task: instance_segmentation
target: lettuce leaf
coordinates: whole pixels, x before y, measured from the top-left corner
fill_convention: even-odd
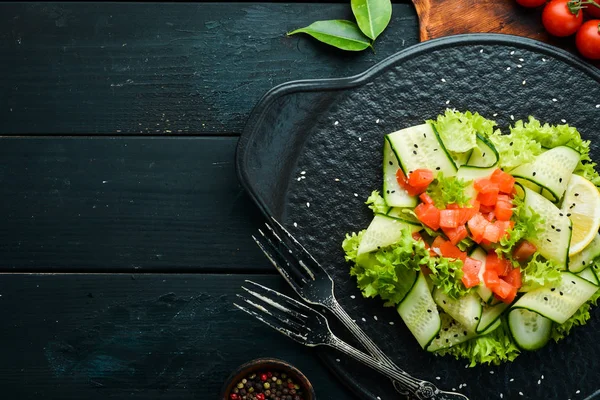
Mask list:
[[[383,198],[377,190],[373,190],[371,194],[367,199],[365,203],[374,213],[385,214],[389,211],[389,207]]]
[[[591,306],[596,306],[600,297],[600,289],[595,292],[595,294],[577,310],[574,315],[562,324],[554,324],[552,329],[551,336],[556,342],[566,337],[570,332],[573,327],[585,325],[587,321],[591,318],[590,312]]]
[[[458,359],[465,359],[469,360],[469,366],[473,367],[478,364],[482,364],[499,365],[505,362],[514,360],[521,352],[511,338],[504,322],[494,331],[486,335],[477,337],[470,340],[453,346],[449,348],[440,350],[435,353],[437,355],[451,355]]]
[[[524,238],[534,237],[543,230],[543,228],[545,221],[536,211],[530,208],[526,208],[523,199],[517,196],[513,200],[514,209],[511,219],[515,224],[514,224],[513,228],[507,230],[508,234],[502,237],[500,241],[501,246],[496,249],[496,252],[499,256],[504,255],[510,258],[514,247]]]
[[[522,290],[527,291],[544,286],[561,283],[561,268],[556,262],[544,259],[537,251],[528,263],[522,269]]]
[[[463,275],[462,269],[463,263],[461,259],[451,259],[444,257],[428,257],[427,266],[433,273],[429,275],[429,277],[434,285],[436,287],[452,298],[457,299],[469,293],[472,289],[467,289],[462,282],[461,279]]]
[[[342,243],[342,247],[345,253],[345,260],[351,262],[356,262],[358,249],[361,241],[366,231],[366,229],[357,233],[353,232],[350,234],[346,234],[345,238]]]
[[[447,204],[455,203],[462,207],[470,205],[470,197],[466,194],[465,189],[470,183],[467,181],[454,177],[444,177],[443,173],[439,173],[435,180],[429,185],[426,192],[432,199],[436,208],[445,209]]]
[[[541,144],[537,141],[533,140],[525,133],[518,131],[514,134],[511,129],[511,135],[503,134],[498,130],[488,137],[500,155],[498,166],[503,169],[509,170],[525,163],[532,162],[536,156],[543,152]]]
[[[426,121],[432,124],[438,133],[445,147],[449,152],[458,153],[469,151],[477,146],[476,139],[476,133],[487,135],[491,134],[496,123],[483,117],[477,113],[472,114],[469,110],[463,113],[455,110],[446,109],[445,114],[437,116],[437,120]]]

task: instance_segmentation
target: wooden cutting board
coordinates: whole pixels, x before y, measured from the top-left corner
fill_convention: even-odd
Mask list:
[[[419,19],[420,27],[420,39],[423,41],[444,36],[465,33],[497,33],[510,34],[532,38],[563,48],[577,55],[573,37],[565,38],[556,38],[547,34],[541,22],[542,7],[530,9],[519,6],[515,0],[413,0]],[[595,65],[600,66],[597,61]]]

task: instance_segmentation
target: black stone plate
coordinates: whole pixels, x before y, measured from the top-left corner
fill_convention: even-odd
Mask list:
[[[576,328],[565,341],[549,344],[540,351],[522,354],[511,364],[465,368],[466,361],[434,356],[421,350],[393,308],[384,308],[381,301],[362,298],[345,262],[340,245],[346,233],[366,228],[373,215],[363,203],[372,190],[381,188],[382,143],[384,134],[433,118],[449,107],[476,112],[496,120],[503,129],[512,122],[533,115],[542,121],[558,125],[564,120],[579,129],[584,137],[591,140],[593,157],[600,161],[600,74],[597,69],[556,48],[532,40],[504,35],[472,34],[433,40],[411,47],[383,61],[361,75],[342,79],[297,81],[278,86],[268,93],[255,108],[240,139],[236,157],[238,171],[242,183],[265,214],[274,216],[283,222],[315,256],[336,280],[336,296],[345,308],[388,355],[410,373],[431,381],[448,390],[456,389],[473,399],[582,399],[600,389],[600,311],[594,308],[592,319],[585,327]],[[318,352],[335,373],[355,391],[360,399],[399,399],[388,380],[337,353],[319,347]]]

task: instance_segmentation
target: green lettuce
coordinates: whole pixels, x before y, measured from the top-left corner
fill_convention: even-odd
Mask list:
[[[585,325],[587,321],[591,318],[590,312],[591,306],[596,306],[600,297],[600,288],[593,296],[576,311],[574,315],[561,324],[554,324],[552,329],[551,336],[556,342],[566,337],[570,332],[573,327]]]
[[[541,256],[537,251],[522,269],[522,290],[527,291],[544,286],[549,285],[557,284],[561,282],[561,266],[553,261],[547,260]]]
[[[433,285],[452,298],[457,299],[469,293],[471,289],[467,289],[462,282],[461,279],[463,275],[462,269],[463,263],[461,259],[451,259],[444,257],[429,257],[428,254],[427,266],[433,273],[429,275]]]
[[[473,367],[478,364],[484,364],[499,365],[505,362],[513,361],[521,352],[512,339],[507,331],[504,321],[499,327],[492,332],[486,335],[477,337],[446,349],[442,349],[436,352],[437,355],[451,355],[458,359],[462,358],[469,360],[469,366]]]
[[[429,185],[426,192],[432,199],[436,208],[445,209],[447,204],[455,203],[462,207],[470,205],[470,198],[466,193],[465,189],[470,185],[470,181],[466,181],[455,177],[444,177],[443,173],[439,173],[435,180]]]
[[[367,199],[365,203],[375,213],[384,214],[388,213],[389,207],[386,202],[377,190],[373,190],[371,194]]]
[[[437,116],[437,120],[432,120],[426,121],[432,124],[438,133],[445,147],[449,152],[456,153],[466,152],[476,147],[476,133],[487,135],[491,134],[496,123],[483,117],[477,113],[472,114],[469,110],[463,113],[455,110],[446,109],[445,114]]]
[[[525,238],[534,237],[538,234],[543,231],[545,220],[534,210],[526,207],[523,199],[517,196],[513,200],[514,211],[511,219],[514,223],[513,228],[508,229],[506,235],[501,238],[500,242],[501,246],[496,249],[496,253],[499,255],[511,256],[513,249],[521,240]]]

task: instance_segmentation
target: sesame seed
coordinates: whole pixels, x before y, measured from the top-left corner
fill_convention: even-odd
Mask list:
[[[450,102],[450,100],[446,100],[445,104],[448,105]]]
[[[514,380],[514,378],[512,378],[508,381],[513,382]]]
[[[523,58],[519,58],[520,63],[521,62],[524,62],[524,59]]]
[[[510,55],[514,55],[515,53],[515,51],[511,51],[510,54]]]
[[[436,170],[441,170],[441,167],[438,166],[437,168],[436,166]]]
[[[441,78],[441,82],[446,82],[446,79],[445,78]]]
[[[301,179],[303,178],[299,177],[298,176],[297,181],[301,181]]]
[[[378,318],[377,316],[373,316],[374,320],[376,320],[377,322]]]
[[[363,316],[363,318],[361,318],[363,322],[366,322],[366,320]]]
[[[541,384],[541,380],[538,380],[537,384],[538,383],[539,386]]]
[[[536,172],[535,171],[531,174],[534,176],[536,176]]]
[[[441,377],[437,376],[434,378],[437,380],[441,380]]]
[[[351,299],[355,299],[357,297],[355,295],[351,295],[350,297]]]
[[[336,358],[336,362],[340,362],[341,360],[338,358]]]
[[[522,85],[526,85],[526,80],[523,80],[522,83]]]
[[[508,72],[511,68],[512,67],[507,67],[506,69]]]
[[[300,173],[301,175],[305,175],[306,173],[306,171],[301,171]]]
[[[495,118],[498,114],[499,113],[494,113],[493,115]]]
[[[579,196],[579,193],[574,193],[575,198],[576,197]]]
[[[513,120],[514,120],[514,116],[512,115],[510,115],[510,119]]]
[[[310,207],[310,203],[308,201],[306,204],[307,208]]]
[[[557,102],[558,100],[555,98],[552,99],[553,102]]]
[[[500,397],[502,400],[503,396],[503,393],[500,393]]]
[[[542,58],[543,63],[544,62],[547,62],[547,59],[546,58]]]
[[[598,104],[594,107],[599,108],[600,108],[600,104]]]
[[[338,182],[341,180],[339,178],[335,178],[334,181]]]
[[[522,68],[522,65],[518,64],[517,63],[517,68]]]
[[[415,146],[413,147],[418,148],[418,145],[416,144],[413,145]]]
[[[578,390],[574,393],[579,394],[580,394],[580,390]]]
[[[559,178],[559,183],[563,182],[562,181],[562,178]]]
[[[548,298],[546,297],[543,298],[545,299],[543,300],[548,301]]]
[[[395,322],[391,321],[390,320],[389,325],[394,325],[394,323]]]
[[[357,139],[360,141],[362,141],[362,138],[360,137]]]
[[[456,391],[456,388],[452,388],[452,391]]]
[[[334,123],[334,127],[335,126],[339,125],[339,121],[335,121]]]
[[[562,124],[563,123],[564,123],[568,122],[564,119],[561,119]]]
[[[378,124],[379,124],[380,120],[381,119],[376,119],[375,123]]]
[[[494,371],[492,370],[488,372],[491,374],[494,374]]]
[[[298,225],[295,221],[293,224],[294,227],[298,227]]]
[[[392,165],[393,167],[393,162],[391,161],[389,161],[389,165]]]
[[[356,193],[353,194],[355,195],[353,196],[358,197],[358,194]]]
[[[381,397],[377,396],[377,400],[381,400]]]
[[[523,396],[523,392],[519,392],[519,395],[522,396]]]

